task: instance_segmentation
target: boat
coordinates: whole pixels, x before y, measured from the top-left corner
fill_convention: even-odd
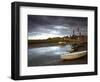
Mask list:
[[[58,42],[58,44],[63,45],[67,44],[65,43],[67,42]]]
[[[87,49],[87,44],[85,43],[82,43],[78,44],[73,44],[71,45],[71,49],[70,53],[81,51],[86,51]]]
[[[79,51],[77,52],[69,53],[61,55],[61,59],[64,60],[70,60],[77,59],[83,57],[87,55],[87,51]]]

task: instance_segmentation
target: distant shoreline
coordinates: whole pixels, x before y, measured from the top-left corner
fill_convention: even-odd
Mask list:
[[[66,44],[60,44],[56,42],[57,43],[47,43],[43,42],[45,43],[33,43],[29,44],[28,42],[28,48],[32,48],[35,47],[33,48],[43,47],[54,46],[58,46],[56,45],[61,46],[69,45],[78,44],[87,44],[87,42],[82,43],[78,42],[66,42]]]

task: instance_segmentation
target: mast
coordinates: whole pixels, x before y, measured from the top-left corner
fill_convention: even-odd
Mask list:
[[[77,28],[78,34],[79,36],[80,34],[79,27]]]
[[[73,37],[75,34],[75,32],[73,28]]]

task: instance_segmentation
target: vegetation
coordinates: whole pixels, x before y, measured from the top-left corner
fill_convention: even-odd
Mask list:
[[[69,36],[61,37],[57,37],[45,39],[40,40],[42,39],[36,40],[28,40],[28,44],[33,44],[46,43],[57,43],[61,42],[72,43],[82,43],[87,42],[87,36],[82,36],[84,35],[79,36],[73,35],[74,36]]]

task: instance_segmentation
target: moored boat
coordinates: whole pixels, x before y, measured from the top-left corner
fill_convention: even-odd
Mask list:
[[[58,42],[58,44],[63,45],[67,44],[65,43],[67,42]]]
[[[80,58],[87,55],[87,51],[78,51],[80,52],[76,52],[65,54],[61,55],[61,59],[64,60],[71,60]]]

